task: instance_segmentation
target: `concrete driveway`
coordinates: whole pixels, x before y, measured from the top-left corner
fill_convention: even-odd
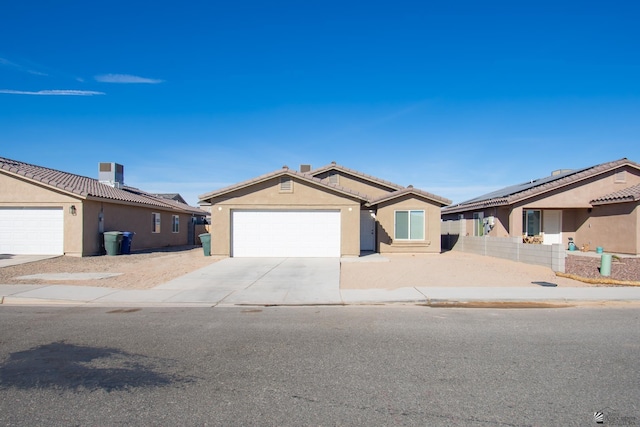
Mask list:
[[[304,303],[341,304],[340,287],[340,258],[226,258],[216,263],[156,287],[152,291],[181,290],[177,294],[169,298],[167,302],[183,303],[208,301],[223,304],[299,304]]]

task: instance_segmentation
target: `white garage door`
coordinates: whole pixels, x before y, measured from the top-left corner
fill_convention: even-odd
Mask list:
[[[232,256],[237,257],[340,257],[340,211],[233,211],[232,216]]]
[[[0,254],[10,254],[23,255],[27,254],[60,255],[64,253],[63,245],[64,233],[63,212],[62,208],[0,208]]]

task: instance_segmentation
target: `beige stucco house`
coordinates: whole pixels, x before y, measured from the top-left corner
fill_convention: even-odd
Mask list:
[[[313,171],[309,165],[302,165],[299,172],[286,167],[256,178],[199,196],[201,205],[211,212],[212,255],[240,257],[318,257],[359,256],[361,252],[374,251],[383,253],[396,252],[440,252],[440,208],[450,203],[448,199],[411,187],[405,187],[333,163]]]
[[[624,158],[577,170],[558,170],[547,177],[504,188],[462,203],[442,208],[442,220],[466,219],[466,234],[472,236],[488,235],[498,237],[513,237],[522,236],[525,243],[560,244],[567,248],[571,238],[578,249],[582,248],[593,250],[600,246],[604,251],[640,255],[640,165]]]
[[[207,214],[202,210],[176,201],[154,196],[138,189],[123,185],[123,166],[113,163],[99,163],[99,180],[0,157],[0,254],[45,254],[83,256],[101,254],[103,249],[102,231],[127,231],[135,233],[132,242],[132,250],[191,244],[194,240],[194,219]]]

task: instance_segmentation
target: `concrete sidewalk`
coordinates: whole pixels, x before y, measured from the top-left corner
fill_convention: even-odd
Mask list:
[[[627,302],[640,303],[640,287],[582,287],[576,288],[562,287],[481,287],[410,287],[391,290],[374,289],[370,290],[341,290],[337,287],[316,290],[294,286],[284,287],[275,282],[270,286],[263,286],[259,289],[245,288],[239,284],[231,284],[225,288],[209,288],[197,285],[197,277],[191,277],[191,288],[178,288],[176,280],[150,290],[123,290],[110,288],[84,287],[65,285],[0,285],[0,297],[3,305],[35,305],[46,304],[104,306],[153,306],[182,307],[186,306],[203,307],[249,305],[289,305],[293,306],[316,305],[350,305],[411,304],[434,305],[446,303],[559,303],[570,304],[603,302]]]

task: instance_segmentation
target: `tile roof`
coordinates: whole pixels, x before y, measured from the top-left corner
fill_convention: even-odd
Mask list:
[[[186,204],[186,202],[179,193],[154,193],[151,195],[164,199],[168,199],[173,200]]]
[[[356,170],[345,167],[332,162],[331,164],[306,172],[306,174],[314,176],[319,174],[333,169],[341,171],[354,176],[359,177],[366,180],[374,182],[392,189],[399,190],[405,188],[401,185],[388,181],[381,179],[371,175],[365,174]]]
[[[414,188],[410,186],[400,190],[386,194],[368,202],[366,206],[371,206],[379,204],[383,202],[397,198],[407,194],[411,194],[419,196],[436,202],[444,206],[451,204],[451,200],[441,197],[431,193]]]
[[[306,173],[303,173],[292,170],[285,166],[281,169],[223,188],[199,196],[200,202],[229,193],[236,190],[248,187],[255,184],[277,177],[285,175],[298,178],[303,181],[315,184],[322,187],[333,190],[333,191],[357,198],[363,201],[368,201],[369,199],[367,195],[333,184],[327,183]]]
[[[443,208],[443,213],[452,213],[497,206],[509,205],[522,200],[589,178],[624,165],[630,165],[636,168],[640,169],[640,165],[625,158],[614,161],[604,163],[583,169],[564,171],[557,175],[549,176],[524,183],[507,187],[501,189],[455,205]]]
[[[83,198],[96,198],[159,207],[172,210],[181,210],[196,213],[206,214],[206,212],[194,207],[186,205],[182,206],[177,206],[167,200],[158,198],[141,190],[131,187],[116,188],[101,183],[96,179],[30,164],[6,158],[0,157],[0,170],[23,177]]]
[[[640,184],[627,188],[601,197],[590,201],[591,205],[598,205],[614,203],[629,202],[640,201]]]

